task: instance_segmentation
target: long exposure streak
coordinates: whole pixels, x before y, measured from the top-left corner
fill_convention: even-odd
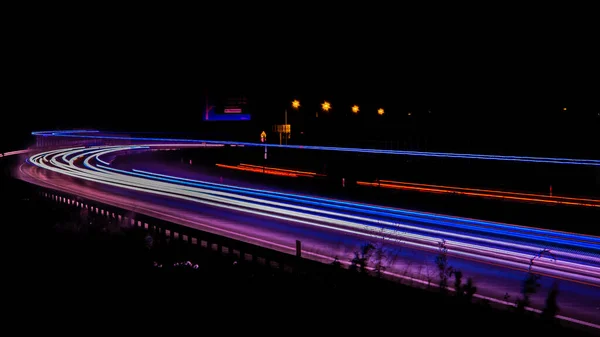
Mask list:
[[[149,145],[80,147],[50,151],[30,156],[29,162],[43,169],[72,177],[119,188],[175,198],[212,207],[239,212],[336,232],[345,235],[361,236],[371,238],[383,238],[391,243],[425,251],[436,252],[440,241],[445,240],[452,256],[524,271],[529,267],[532,256],[544,249],[550,250],[555,258],[540,257],[532,268],[538,274],[600,287],[600,237],[526,227],[385,207],[317,197],[239,187],[171,176],[140,170],[123,170],[111,167],[98,158],[123,151],[145,150],[161,144]],[[255,168],[248,165],[242,167]]]
[[[76,131],[40,131],[38,132],[32,132],[32,135],[40,136],[67,137],[88,139],[122,140],[148,142],[172,142],[205,144],[212,144],[239,145],[255,147],[266,147],[296,149],[347,152],[413,156],[426,157],[454,158],[522,162],[532,162],[556,164],[575,165],[600,166],[600,160],[592,159],[549,158],[540,157],[518,156],[505,156],[491,155],[450,153],[432,152],[388,150],[337,147],[296,145],[284,145],[260,143],[226,141],[183,139],[158,138],[154,137],[130,137],[103,135],[96,131],[86,131],[80,133]],[[88,133],[94,133],[92,136]]]
[[[490,198],[520,201],[536,203],[553,204],[557,204],[573,206],[600,207],[600,200],[594,199],[580,198],[557,196],[551,196],[540,194],[501,191],[495,190],[469,188],[423,184],[407,182],[402,182],[386,180],[381,180],[374,182],[357,181],[357,185],[364,186],[416,191],[420,192],[452,194]]]
[[[265,166],[259,166],[247,164],[240,164],[236,166],[230,165],[220,164],[216,164],[217,167],[232,169],[243,171],[258,173],[274,175],[292,177],[307,177],[322,176],[322,175],[312,172],[284,169],[276,168]]]

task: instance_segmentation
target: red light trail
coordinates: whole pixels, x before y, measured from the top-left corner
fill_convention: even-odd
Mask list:
[[[374,182],[357,181],[357,185],[364,186],[370,186],[394,189],[418,191],[419,192],[436,193],[462,195],[498,199],[511,200],[538,203],[567,205],[571,206],[600,207],[600,200],[595,199],[579,198],[559,196],[552,196],[540,194],[483,189],[449,186],[424,184],[386,180],[382,180]]]

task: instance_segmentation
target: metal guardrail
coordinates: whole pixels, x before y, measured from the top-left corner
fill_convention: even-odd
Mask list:
[[[219,235],[156,218],[143,214],[138,214],[126,209],[105,204],[78,196],[63,192],[59,192],[39,186],[37,196],[43,199],[67,206],[79,211],[86,210],[96,215],[106,217],[112,220],[121,227],[138,228],[148,231],[151,235],[157,235],[214,251],[224,255],[233,256],[241,260],[260,264],[290,272],[294,272],[306,268],[313,270],[317,268],[322,269],[331,267],[317,261],[301,258],[301,244],[297,242],[297,251],[293,255]]]

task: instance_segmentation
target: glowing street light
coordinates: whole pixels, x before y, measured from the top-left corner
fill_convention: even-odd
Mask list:
[[[379,115],[383,115],[384,113],[384,109],[383,108],[379,108],[378,111],[377,111]]]
[[[331,108],[331,106],[329,102],[326,101],[320,105],[322,105],[322,110],[326,112],[330,110]]]
[[[352,112],[356,114],[357,113],[359,112],[359,107],[357,105],[353,105],[355,106],[352,106]]]
[[[300,102],[298,100],[294,100],[293,102],[292,100],[292,107],[296,109],[298,109],[300,106]]]

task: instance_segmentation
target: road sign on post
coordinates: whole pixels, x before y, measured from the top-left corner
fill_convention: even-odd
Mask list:
[[[265,171],[265,162],[267,159],[267,148],[266,144],[265,144],[264,151],[263,171],[263,174]],[[264,131],[263,130],[260,136],[261,142],[263,143],[266,143],[266,132]]]
[[[274,125],[273,127],[273,131],[279,133],[280,141],[280,145],[282,145],[282,139],[286,139],[286,146],[287,144],[287,139],[291,139],[291,125],[289,124],[285,124],[281,125]]]

